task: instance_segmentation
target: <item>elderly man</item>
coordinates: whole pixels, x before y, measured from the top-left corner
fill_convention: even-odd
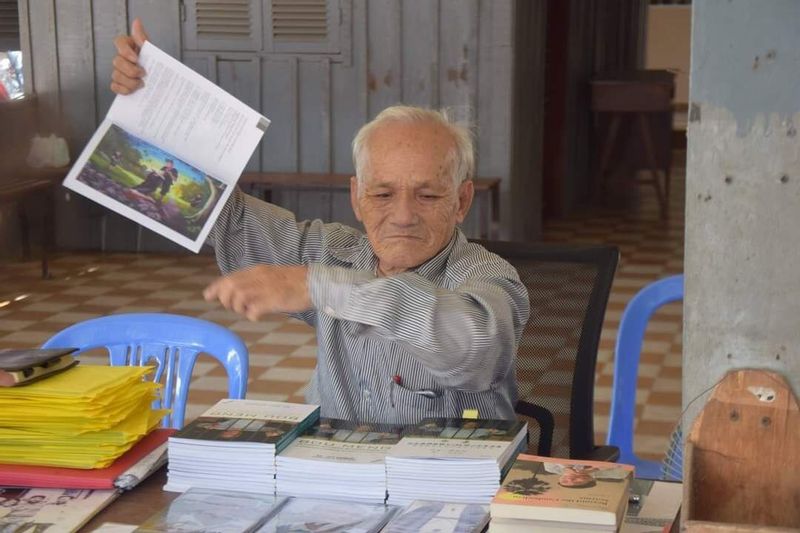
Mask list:
[[[412,424],[425,417],[460,417],[465,409],[477,410],[481,418],[513,419],[516,396],[513,357],[529,312],[527,292],[513,267],[477,244],[469,243],[456,225],[464,220],[473,199],[473,148],[469,131],[450,122],[443,113],[407,106],[389,107],[361,129],[352,143],[356,176],[351,179],[351,203],[367,233],[335,223],[327,224],[317,220],[298,222],[290,211],[234,191],[209,237],[223,275],[206,288],[204,296],[254,321],[269,312],[288,312],[316,328],[318,347],[317,367],[307,390],[307,401],[320,404],[322,416],[369,422]],[[117,38],[112,90],[125,95],[141,86],[144,73],[136,64],[137,51],[147,38],[139,22],[135,20],[132,35]]]

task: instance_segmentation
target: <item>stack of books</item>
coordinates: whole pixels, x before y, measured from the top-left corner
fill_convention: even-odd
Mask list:
[[[315,405],[296,404],[268,401],[223,399],[168,440],[168,480],[165,490],[183,492],[193,487],[273,494],[275,490],[275,456],[299,435],[313,425],[319,419],[319,407]]]
[[[79,365],[23,386],[0,387],[0,459],[5,464],[63,467],[67,468],[94,469],[107,467],[156,427],[167,411],[150,409],[160,386],[144,378],[154,369],[150,367],[104,366]]]
[[[527,425],[516,421],[461,419],[426,419],[412,428],[408,428],[400,442],[386,456],[388,503],[406,505],[415,499],[425,500],[488,504],[499,488],[501,479],[513,460],[526,444]]]
[[[546,533],[618,531],[622,524],[629,498],[629,487],[633,473],[633,466],[614,463],[547,458],[523,454],[518,457],[490,506],[492,518],[489,531],[495,533],[511,533],[537,531]]]
[[[400,441],[402,426],[361,424],[335,419],[321,419],[320,423],[292,442],[277,458],[277,491],[279,495],[327,498],[343,498],[353,501],[372,503],[384,503],[386,496],[385,458],[390,449]]]

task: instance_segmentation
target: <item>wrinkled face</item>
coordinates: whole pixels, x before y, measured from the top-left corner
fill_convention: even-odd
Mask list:
[[[369,240],[379,260],[379,273],[383,275],[396,274],[418,266],[434,256],[445,247],[452,237],[456,224],[462,222],[472,201],[474,191],[472,181],[467,181],[455,187],[448,155],[455,145],[452,137],[442,126],[432,123],[414,123],[388,122],[377,129],[369,136],[367,175],[361,191],[356,178],[351,178],[351,200],[357,219],[363,223]]]

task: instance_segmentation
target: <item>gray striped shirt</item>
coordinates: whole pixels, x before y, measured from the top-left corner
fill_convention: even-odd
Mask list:
[[[375,276],[378,260],[363,232],[337,223],[324,224],[320,220],[297,222],[292,212],[246,195],[237,189],[233,192],[209,237],[223,274],[262,263],[309,266],[308,282],[314,309],[294,315],[317,329],[318,362],[307,392],[307,402],[321,404],[321,416],[367,422],[413,424],[426,417],[460,417],[465,409],[477,409],[481,418],[513,419],[517,392],[514,374],[514,356],[529,310],[527,291],[510,263],[467,240],[458,228],[447,246],[434,257],[413,270],[389,277]]]

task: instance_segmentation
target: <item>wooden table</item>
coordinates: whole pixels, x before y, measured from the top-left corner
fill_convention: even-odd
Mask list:
[[[349,191],[351,174],[299,173],[261,172],[245,172],[237,183],[257,186],[263,193],[262,198],[266,201],[272,201],[272,190],[323,191]],[[500,177],[485,177],[473,179],[476,196],[479,200],[480,235],[482,239],[497,238],[497,231],[499,227]]]
[[[179,493],[163,491],[163,487],[166,483],[166,465],[132,490],[123,493],[114,501],[83,527],[80,531],[92,531],[107,522],[114,522],[134,525],[138,525],[163,508],[173,500],[178,497]]]
[[[605,185],[606,175],[610,168],[612,160],[639,159],[638,152],[644,152],[644,167],[650,174],[649,178],[637,178],[635,173],[628,177],[629,181],[654,186],[662,218],[667,218],[670,188],[672,109],[672,98],[674,91],[674,73],[662,70],[637,70],[599,74],[590,82],[591,92],[591,108],[595,115],[596,136],[602,143],[600,150],[595,179],[596,194],[600,194]],[[620,133],[623,123],[633,121],[639,132],[631,131],[627,139]],[[626,144],[626,141],[635,141],[635,145],[626,152],[616,145]],[[606,117],[608,124],[607,131],[599,131]],[[612,158],[613,153],[622,151],[619,157]],[[639,166],[636,161],[630,161],[635,166]]]
[[[48,255],[53,251],[55,240],[55,226],[54,222],[55,200],[55,190],[57,186],[63,179],[68,169],[64,168],[50,168],[46,169],[32,169],[20,178],[6,180],[0,175],[0,204],[16,204],[22,237],[23,256],[26,261],[30,258],[30,226],[26,202],[35,202],[42,205],[42,249],[41,270],[43,279],[49,278]]]

